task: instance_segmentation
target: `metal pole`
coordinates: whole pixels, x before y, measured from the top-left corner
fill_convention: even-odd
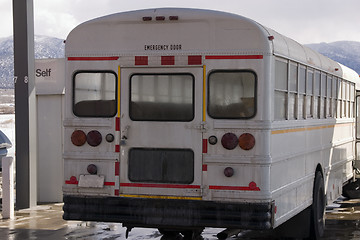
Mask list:
[[[14,170],[13,157],[3,157],[2,160],[2,215],[3,219],[14,219],[15,214],[14,213]]]
[[[35,81],[34,66],[34,39],[33,0],[13,0],[14,57],[14,71],[15,93],[15,109],[16,161],[16,208],[20,209],[28,208],[37,205],[37,174],[36,170],[37,154],[37,144],[36,103]]]

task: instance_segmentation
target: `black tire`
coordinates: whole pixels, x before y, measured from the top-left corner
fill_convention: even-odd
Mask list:
[[[203,231],[203,229],[196,229],[194,230],[185,230],[181,231],[182,235],[184,236],[183,239],[184,240],[201,240],[204,238],[201,235],[201,234]]]
[[[343,193],[342,195],[347,198],[352,199],[356,199],[360,198],[360,184],[359,180],[357,180],[354,182],[347,183],[344,187],[343,185]]]
[[[310,239],[314,239],[316,240],[320,239],[323,235],[324,234],[325,222],[325,193],[323,177],[321,173],[320,172],[316,172],[313,190],[313,203],[311,207],[311,216],[310,235]]]

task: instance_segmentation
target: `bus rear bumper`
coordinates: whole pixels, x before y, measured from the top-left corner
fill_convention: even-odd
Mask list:
[[[265,230],[273,227],[274,206],[274,202],[256,203],[248,203],[220,202],[196,200],[156,199],[133,198],[119,197],[110,197],[76,196],[64,195],[64,204],[63,208],[64,212],[63,219],[68,220],[95,221],[110,222],[119,222],[128,227],[174,228],[193,228],[210,227]]]

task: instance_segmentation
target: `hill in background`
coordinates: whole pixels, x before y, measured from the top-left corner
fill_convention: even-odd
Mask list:
[[[14,77],[13,68],[13,40],[12,36],[7,38],[0,38],[0,88],[13,88],[13,75]],[[64,48],[65,47],[64,40],[56,38],[43,36],[35,36],[35,59],[48,58],[64,58]]]
[[[360,75],[360,42],[348,41],[338,41],[340,42],[324,43],[312,44],[304,45],[344,65],[355,70]]]

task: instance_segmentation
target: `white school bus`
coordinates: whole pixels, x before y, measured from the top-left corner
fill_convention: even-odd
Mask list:
[[[95,19],[81,24],[71,31],[66,41],[66,95],[64,129],[64,219],[121,222],[129,230],[134,227],[156,227],[163,233],[182,232],[188,239],[197,235],[206,227],[261,230],[276,229],[283,235],[318,238],[324,232],[324,211],[326,202],[331,202],[341,195],[343,185],[353,180],[355,156],[355,97],[360,78],[354,71],[317,53],[282,35],[252,20],[237,15],[215,11],[191,9],[149,9],[115,14]]]

